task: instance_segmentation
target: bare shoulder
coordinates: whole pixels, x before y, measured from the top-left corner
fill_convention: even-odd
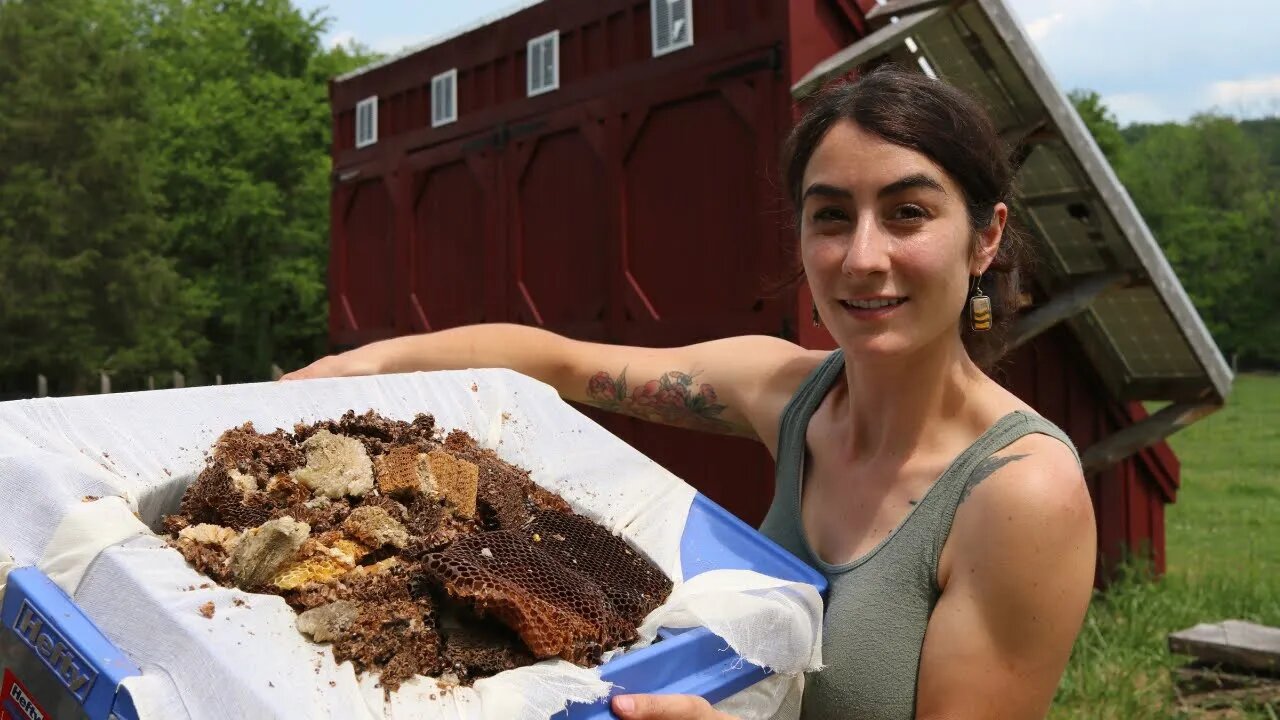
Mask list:
[[[1053,437],[1034,433],[1019,439],[988,459],[968,478],[964,495],[955,515],[944,564],[948,574],[963,566],[1003,564],[1008,579],[1038,573],[1071,556],[1092,562],[1096,533],[1092,501],[1078,461],[1071,449]]]
[[[990,519],[985,516],[1014,513],[1030,522],[1066,515],[1091,514],[1092,504],[1079,462],[1070,448],[1058,439],[1037,433],[1024,436],[984,461],[967,480],[966,490],[956,519],[958,523],[967,515],[974,515],[976,519]]]

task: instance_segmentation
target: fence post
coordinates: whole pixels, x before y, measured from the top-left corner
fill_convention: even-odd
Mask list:
[[[222,377],[220,373],[216,374],[215,375],[215,385],[221,385],[222,383]]]
[[[47,377],[42,374],[37,374],[37,397],[48,397],[48,384]]]
[[[185,388],[185,377],[180,371],[174,370],[173,373],[173,388]]]
[[[271,367],[271,374],[273,382],[283,376],[284,372],[277,364],[273,363]]]
[[[148,390],[155,390],[155,383],[153,375],[148,375],[147,384]]]
[[[104,371],[100,371],[100,392],[103,394],[107,394],[111,393],[111,383],[109,375]]]

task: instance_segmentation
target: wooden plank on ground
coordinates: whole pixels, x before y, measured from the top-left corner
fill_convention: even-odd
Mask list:
[[[1230,620],[1215,624],[1201,624],[1187,630],[1168,635],[1168,644],[1170,652],[1194,656],[1204,663],[1214,663],[1237,668],[1274,673],[1280,670],[1280,629],[1237,620]]]

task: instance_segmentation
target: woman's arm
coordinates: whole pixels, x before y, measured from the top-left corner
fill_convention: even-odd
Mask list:
[[[492,367],[508,368],[552,385],[562,397],[612,411],[680,427],[759,438],[771,448],[776,441],[778,414],[803,378],[825,356],[770,336],[748,336],[722,339],[678,348],[648,348],[580,342],[538,328],[490,323],[380,341],[337,355],[323,358],[302,369],[285,375],[284,380],[367,374]]]
[[[1091,598],[1095,564],[1096,536],[1091,499],[1075,458],[1059,441],[1035,434],[1012,444],[1001,456],[1015,458],[974,487],[959,509],[943,556],[948,556],[942,594],[927,628],[918,680],[917,718],[956,720],[1043,718],[1047,712]]]

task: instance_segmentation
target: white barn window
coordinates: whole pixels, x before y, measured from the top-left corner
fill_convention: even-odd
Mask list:
[[[362,148],[377,143],[377,123],[378,101],[377,95],[361,100],[357,105],[356,110],[355,143],[356,148]]]
[[[652,54],[656,57],[693,45],[694,41],[693,31],[692,0],[651,0]]]
[[[556,30],[528,41],[527,50],[527,95],[532,96],[555,90],[559,88],[559,31]]]
[[[436,127],[457,121],[457,72],[456,68],[433,77],[431,84],[431,101],[432,105],[431,120],[432,127]]]

